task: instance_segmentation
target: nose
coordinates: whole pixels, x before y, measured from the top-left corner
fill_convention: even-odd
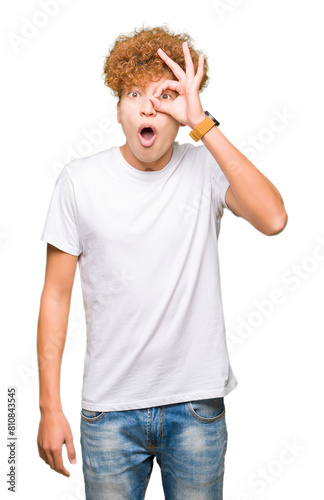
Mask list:
[[[157,112],[154,108],[152,103],[148,97],[144,97],[142,101],[140,111],[141,116],[155,116]]]

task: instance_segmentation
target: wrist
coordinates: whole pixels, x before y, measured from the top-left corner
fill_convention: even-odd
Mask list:
[[[193,128],[189,134],[190,137],[196,142],[197,142],[202,139],[205,134],[215,126],[217,126],[220,124],[208,111],[204,111],[204,113],[205,117]]]
[[[189,124],[188,124],[191,129],[193,129],[199,125],[206,117],[206,115],[204,111],[203,111],[198,115],[192,120],[191,120]]]
[[[40,402],[39,406],[40,412],[41,414],[56,413],[61,413],[63,410],[62,406],[60,401],[56,402],[52,402]]]

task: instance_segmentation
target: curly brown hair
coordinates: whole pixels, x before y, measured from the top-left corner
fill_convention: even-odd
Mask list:
[[[124,88],[128,88],[132,85],[140,82],[144,86],[151,81],[157,81],[165,75],[170,79],[177,80],[172,71],[160,57],[156,51],[159,47],[185,71],[185,62],[182,45],[185,40],[188,44],[195,69],[197,72],[199,55],[200,53],[193,48],[193,42],[190,36],[186,33],[175,34],[168,28],[164,26],[151,27],[135,29],[133,33],[120,35],[115,41],[109,53],[105,58],[103,76],[105,85],[111,89],[112,94],[120,99]],[[205,72],[200,85],[199,91],[206,87],[209,79],[207,75],[208,67],[206,57],[204,57],[204,68]]]

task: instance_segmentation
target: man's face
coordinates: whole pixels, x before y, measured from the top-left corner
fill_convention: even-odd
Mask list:
[[[139,84],[134,85],[129,88],[124,89],[120,101],[117,105],[117,117],[118,121],[122,126],[126,139],[126,144],[121,147],[121,151],[126,161],[139,170],[160,170],[170,161],[173,150],[173,145],[181,124],[168,114],[160,112],[155,110],[150,99],[159,85],[169,78],[164,76],[159,81],[151,82],[144,88]],[[178,96],[177,92],[168,89],[158,98],[163,99],[174,99]]]

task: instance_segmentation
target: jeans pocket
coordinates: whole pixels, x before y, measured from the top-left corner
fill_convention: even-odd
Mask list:
[[[188,402],[188,406],[191,414],[198,420],[207,422],[211,422],[216,421],[222,419],[225,415],[225,408],[224,397],[215,398],[196,400]]]
[[[87,409],[82,408],[80,414],[82,419],[89,422],[92,422],[100,420],[107,412],[101,411],[85,410]]]

